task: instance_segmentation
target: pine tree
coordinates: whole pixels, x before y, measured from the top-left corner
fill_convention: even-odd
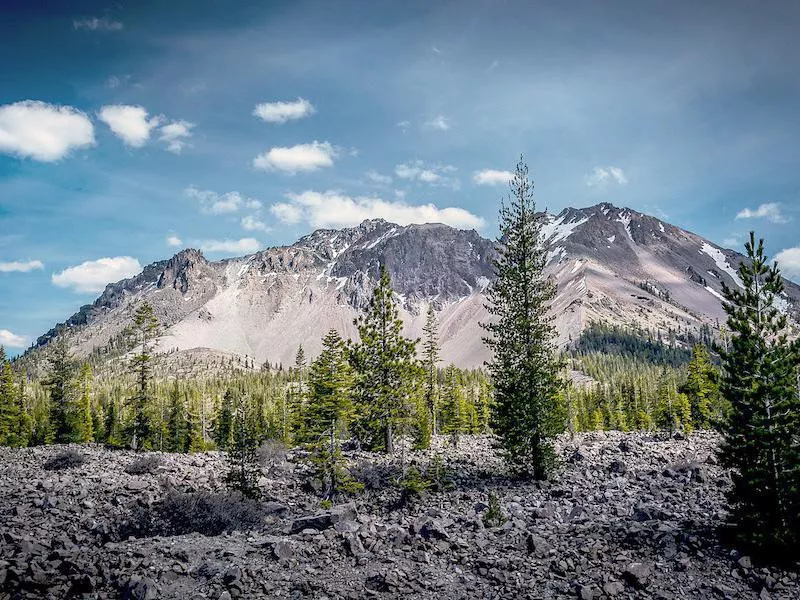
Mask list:
[[[248,418],[245,398],[240,398],[234,410],[233,429],[233,441],[228,451],[228,472],[225,477],[225,483],[231,489],[239,492],[247,498],[258,499],[261,493],[258,483],[260,472],[256,454],[257,442],[248,426]]]
[[[303,425],[300,431],[300,439],[311,451],[312,461],[316,468],[316,474],[323,482],[323,497],[328,500],[343,492],[354,491],[355,483],[345,469],[341,451],[340,437],[353,415],[353,373],[347,359],[347,349],[337,330],[331,329],[322,341],[323,349],[318,358],[312,363],[308,380],[308,401]]]
[[[405,338],[402,334],[402,322],[394,302],[390,279],[385,267],[381,265],[379,281],[365,313],[354,321],[359,333],[360,341],[352,347],[350,355],[356,374],[355,394],[357,401],[358,419],[354,426],[357,439],[371,449],[394,453],[395,434],[407,429],[411,413],[419,398],[422,369],[415,357],[417,341]]]
[[[559,393],[563,385],[560,360],[554,346],[555,331],[551,322],[549,302],[554,298],[556,289],[553,280],[545,276],[546,250],[542,236],[544,213],[537,214],[533,197],[533,183],[528,179],[528,167],[520,160],[511,184],[511,198],[500,208],[500,236],[497,242],[497,257],[494,262],[495,280],[489,285],[487,309],[494,320],[483,325],[489,335],[484,339],[493,354],[489,367],[495,391],[493,426],[508,465],[516,472],[539,479],[545,478],[555,469],[556,459],[552,439],[565,428],[564,408],[559,404]]]
[[[462,390],[457,378],[457,370],[451,363],[448,367],[445,372],[444,386],[442,394],[442,425],[441,432],[446,435],[450,436],[451,443],[455,449],[458,444],[460,434],[464,432],[466,424],[465,404]]]
[[[137,389],[131,403],[133,412],[129,426],[129,434],[131,438],[131,446],[134,450],[148,445],[151,431],[150,400],[150,387],[152,376],[152,346],[157,334],[159,326],[158,320],[155,316],[151,305],[145,301],[137,309],[134,315],[133,322],[128,332],[134,346],[138,351],[131,361],[131,369],[137,380]]]
[[[165,445],[168,452],[189,452],[191,445],[191,434],[184,394],[176,380],[170,389],[168,397],[167,441]]]
[[[75,390],[75,363],[70,355],[65,336],[59,336],[51,345],[48,360],[50,369],[44,384],[50,393],[49,421],[49,432],[44,435],[46,439],[51,439],[56,443],[68,443],[80,441],[76,423]]]
[[[723,419],[725,410],[723,406],[718,384],[719,375],[717,370],[712,363],[707,348],[703,345],[698,344],[693,347],[691,360],[687,368],[687,380],[680,390],[687,396],[691,409],[691,416],[694,427],[702,429],[707,429],[720,423]]]
[[[777,263],[769,266],[762,239],[756,244],[753,232],[746,244],[747,259],[739,265],[738,274],[743,289],[731,288],[723,284],[724,307],[731,336],[728,350],[721,353],[724,374],[721,383],[721,392],[731,405],[729,419],[723,427],[724,439],[720,449],[720,464],[733,472],[733,485],[728,496],[731,522],[740,541],[768,555],[784,558],[800,555],[800,440],[797,434],[800,429],[800,399],[797,384],[800,343],[787,341],[787,317],[776,308],[775,301],[784,289]]]
[[[215,443],[221,449],[226,449],[231,445],[233,430],[233,415],[234,407],[240,402],[238,392],[235,392],[232,388],[228,388],[225,392],[215,421],[214,430]]]
[[[91,368],[88,363],[84,363],[81,369],[79,377],[80,398],[78,405],[80,441],[86,443],[95,441],[94,425],[91,396],[91,389],[93,376]]]
[[[14,375],[10,363],[7,358],[4,347],[0,346],[0,445],[15,446],[19,445],[18,440],[18,435],[20,424],[20,414],[16,387],[14,383]]]
[[[424,396],[428,419],[428,434],[419,446],[421,448],[427,448],[430,444],[430,433],[438,434],[438,424],[436,419],[437,407],[437,365],[440,359],[439,353],[438,326],[435,312],[432,304],[429,304],[426,317],[426,321],[423,331],[424,335],[423,348],[423,363],[425,370],[425,383]]]

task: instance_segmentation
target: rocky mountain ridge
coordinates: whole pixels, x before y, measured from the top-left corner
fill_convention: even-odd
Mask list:
[[[314,356],[325,332],[334,326],[346,337],[356,336],[353,320],[368,302],[381,264],[385,264],[392,278],[408,336],[420,336],[427,304],[433,304],[439,318],[443,360],[467,367],[480,366],[487,357],[479,323],[488,320],[484,292],[492,277],[493,243],[472,230],[460,230],[441,224],[399,226],[377,218],[343,230],[319,229],[291,245],[270,248],[244,257],[209,262],[200,251],[186,248],[168,260],[152,263],[135,277],[108,285],[98,299],[37,340],[37,348],[46,345],[58,331],[67,331],[80,355],[110,343],[126,327],[138,301],[148,299],[162,324],[161,350],[202,348],[250,357],[258,361],[290,363],[300,343]],[[692,233],[636,211],[605,203],[582,209],[566,208],[557,215],[546,214],[543,234],[549,246],[547,271],[559,284],[553,312],[561,346],[570,343],[592,321],[604,320],[656,331],[692,331],[725,319],[721,304],[721,284],[740,285],[735,271],[743,257]],[[800,287],[788,281],[785,295],[779,299],[784,311],[795,316],[800,305]]]

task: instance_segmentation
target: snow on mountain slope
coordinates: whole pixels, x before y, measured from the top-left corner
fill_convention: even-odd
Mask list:
[[[437,224],[400,226],[380,220],[369,220],[354,228],[315,231],[290,246],[272,248],[241,258],[209,263],[198,250],[185,250],[170,259],[151,264],[139,276],[109,285],[99,299],[38,340],[38,346],[46,345],[58,330],[68,330],[78,354],[86,354],[114,342],[128,323],[138,301],[148,299],[163,326],[158,348],[188,352],[199,347],[253,358],[258,362],[290,364],[300,343],[312,357],[319,351],[322,336],[332,327],[346,337],[356,337],[355,319],[368,302],[382,263],[392,278],[407,336],[420,337],[428,304],[432,304],[438,313],[443,360],[467,367],[481,366],[488,357],[479,323],[489,320],[484,292],[492,277],[493,243],[476,233]],[[714,326],[725,317],[720,301],[722,283],[740,285],[735,271],[743,256],[723,249],[694,234],[639,212],[606,204],[582,209],[569,208],[556,215],[544,215],[543,236],[549,246],[547,271],[555,278],[559,289],[552,310],[561,346],[577,338],[590,321],[603,320],[655,330],[696,330],[704,324]],[[787,281],[787,292],[781,302],[788,314],[795,315],[800,304],[800,287]]]

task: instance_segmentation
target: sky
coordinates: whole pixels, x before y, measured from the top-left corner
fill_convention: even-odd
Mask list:
[[[800,152],[800,41],[800,3],[737,1],[587,1],[537,2],[517,0],[218,2],[195,0],[61,3],[5,0],[0,32],[0,212],[0,342],[13,354],[99,295],[106,283],[138,273],[145,264],[170,257],[184,247],[200,247],[209,259],[247,254],[265,247],[286,244],[315,229],[352,226],[369,217],[404,223],[437,221],[495,236],[499,202],[506,192],[507,174],[523,154],[535,181],[537,208],[553,211],[608,202],[654,215],[739,251],[751,228],[761,235],[788,275],[800,281]]]

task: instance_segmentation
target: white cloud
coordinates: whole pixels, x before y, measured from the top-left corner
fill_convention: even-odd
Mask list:
[[[483,185],[489,185],[508,184],[515,175],[509,171],[489,169],[485,169],[483,170],[474,172],[473,176],[473,180],[476,184]]]
[[[149,119],[147,110],[140,106],[126,105],[107,105],[102,107],[98,115],[101,121],[107,124],[114,134],[123,140],[127,145],[138,148],[143,146],[148,140],[152,130],[160,124],[162,117],[155,116]]]
[[[449,186],[456,190],[460,188],[460,183],[458,179],[445,175],[457,171],[456,167],[449,165],[426,165],[422,160],[417,160],[407,164],[398,164],[395,168],[395,174],[398,178],[426,183],[439,186]]]
[[[480,228],[485,224],[483,219],[461,208],[455,207],[439,208],[432,204],[418,205],[410,205],[402,201],[389,201],[374,197],[351,197],[334,191],[318,192],[308,190],[300,194],[287,194],[289,201],[276,204],[270,207],[271,212],[279,219],[286,223],[306,222],[313,227],[322,228],[355,226],[366,219],[379,218],[401,225],[417,223],[437,222],[464,228]]]
[[[778,203],[765,203],[760,205],[755,209],[746,208],[742,210],[736,215],[735,219],[765,218],[771,222],[779,224],[789,222],[788,218],[782,214],[780,206]]]
[[[40,260],[31,260],[29,261],[22,261],[0,262],[0,272],[29,272],[35,269],[42,269],[44,265]]]
[[[291,120],[299,119],[313,115],[316,111],[312,104],[307,100],[299,97],[296,101],[286,102],[282,101],[257,104],[253,112],[253,115],[267,122],[281,124]]]
[[[267,232],[271,229],[262,221],[258,219],[253,215],[249,215],[242,218],[241,223],[242,228],[247,231],[260,231]]]
[[[608,167],[594,167],[592,174],[586,178],[586,185],[590,187],[604,187],[610,183],[614,182],[619,185],[626,185],[628,180],[623,170],[617,167],[610,166]]]
[[[775,257],[775,259],[778,263],[781,273],[783,276],[796,282],[800,282],[800,247],[793,247],[780,251]]]
[[[246,197],[235,191],[227,192],[222,194],[209,190],[201,190],[191,186],[184,190],[184,194],[188,197],[199,201],[202,212],[208,214],[227,214],[237,212],[241,209],[259,210],[262,206],[261,202],[256,199]]]
[[[168,245],[174,247],[178,247],[183,245],[183,241],[177,236],[175,235],[171,235],[167,237],[166,241]]]
[[[733,235],[722,240],[722,245],[728,248],[734,249],[743,246],[743,242],[739,236]]]
[[[440,114],[432,119],[424,123],[425,128],[433,129],[441,131],[448,131],[451,127],[450,122],[448,118]]]
[[[27,338],[17,335],[6,329],[0,329],[0,346],[3,346],[13,348],[23,348],[27,346],[28,342]]]
[[[298,223],[303,219],[304,213],[303,208],[301,205],[289,203],[276,203],[270,207],[270,212],[281,221],[287,224],[294,224]]]
[[[111,20],[106,17],[99,18],[97,17],[89,17],[91,18],[77,19],[73,20],[73,29],[77,30],[102,31],[118,31],[124,28],[121,22]]]
[[[253,164],[255,168],[266,170],[279,170],[291,174],[303,171],[314,171],[323,167],[329,167],[333,165],[333,160],[337,155],[337,150],[329,143],[315,141],[309,144],[301,144],[290,147],[274,147],[254,159]]]
[[[104,258],[84,262],[79,265],[69,267],[59,273],[52,275],[51,279],[53,284],[59,287],[70,288],[75,292],[84,293],[101,292],[107,284],[131,277],[141,272],[142,267],[137,259],[129,256],[120,256],[122,257]]]
[[[202,241],[198,244],[203,251],[208,252],[216,252],[230,254],[236,254],[241,255],[254,253],[261,249],[261,243],[257,240],[253,238],[242,238],[238,240],[206,240]]]
[[[91,146],[95,142],[93,125],[87,115],[73,107],[53,105],[38,101],[28,100],[0,106],[0,152],[26,157],[45,162],[56,161],[68,155],[71,149]]]
[[[167,144],[167,150],[176,154],[180,154],[184,148],[188,145],[188,140],[192,135],[191,130],[196,124],[183,120],[179,120],[168,124],[160,128],[160,140]]]
[[[375,171],[369,171],[365,173],[366,178],[373,183],[380,185],[390,185],[392,182],[392,177],[387,175],[383,175]]]
[[[411,125],[411,122],[407,120],[404,120],[397,123],[396,126],[401,129],[405,134]]]

